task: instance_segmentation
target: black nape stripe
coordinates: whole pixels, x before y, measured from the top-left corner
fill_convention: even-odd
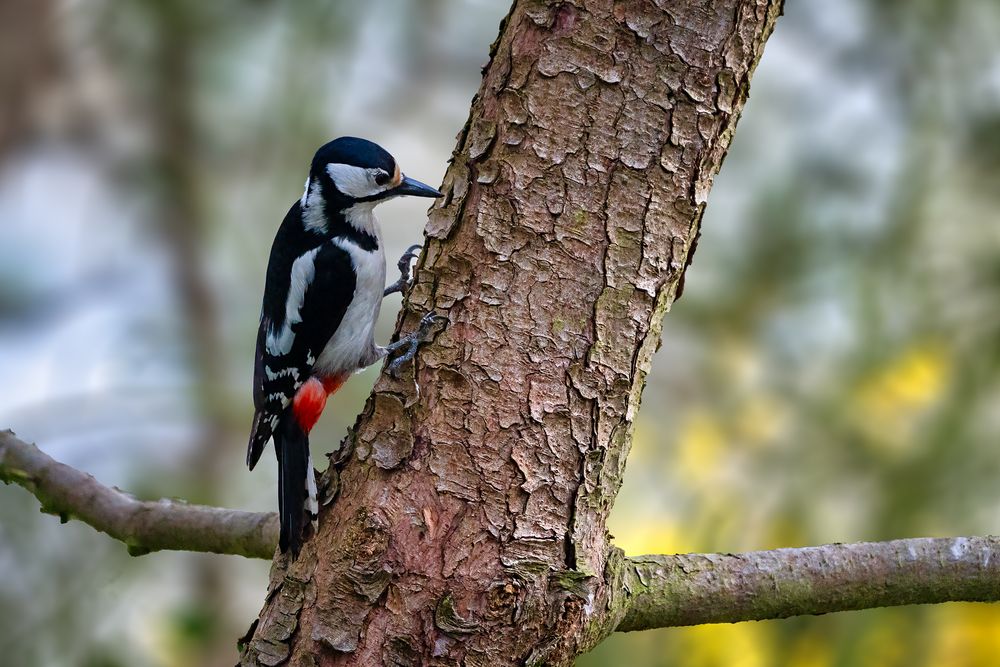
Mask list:
[[[332,238],[344,238],[349,240],[363,250],[369,252],[373,252],[379,248],[378,240],[375,236],[357,228],[346,220],[342,212],[333,219],[328,219],[328,224],[329,236]]]

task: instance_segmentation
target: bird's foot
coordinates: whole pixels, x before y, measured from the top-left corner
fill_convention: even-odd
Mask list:
[[[391,376],[397,378],[400,367],[407,362],[413,360],[420,344],[429,340],[436,322],[447,321],[446,317],[431,311],[426,314],[421,319],[417,330],[402,337],[397,341],[388,345],[385,349],[387,358],[399,350],[405,350],[389,363],[387,368]]]
[[[410,284],[411,276],[411,271],[410,264],[418,255],[421,245],[413,245],[407,249],[398,262],[397,265],[400,272],[400,278],[384,290],[384,297],[396,292],[401,292]]]

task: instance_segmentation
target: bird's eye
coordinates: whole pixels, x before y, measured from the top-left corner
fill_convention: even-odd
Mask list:
[[[389,174],[385,171],[379,170],[376,174],[374,178],[376,184],[380,186],[384,186],[389,182],[390,178]]]

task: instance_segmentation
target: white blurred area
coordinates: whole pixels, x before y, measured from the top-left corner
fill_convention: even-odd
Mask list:
[[[8,163],[0,180],[0,219],[4,224],[0,263],[4,285],[17,286],[6,295],[6,314],[0,326],[0,367],[6,380],[0,387],[0,422],[13,426],[21,436],[38,441],[54,456],[76,465],[114,476],[120,484],[133,464],[123,449],[144,442],[170,443],[172,450],[191,439],[194,417],[183,396],[190,379],[178,356],[174,305],[162,252],[143,238],[138,207],[117,190],[84,151],[50,146],[27,152]]]

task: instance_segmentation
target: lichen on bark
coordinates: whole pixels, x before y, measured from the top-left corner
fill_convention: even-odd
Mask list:
[[[719,168],[748,89],[749,77],[780,10],[780,0],[716,0],[684,3],[596,0],[565,2],[518,0],[506,18],[442,186],[445,196],[430,213],[425,248],[398,326],[412,329],[420,314],[434,309],[449,319],[401,380],[381,377],[354,431],[353,457],[340,462],[338,498],[322,510],[319,532],[273,586],[287,594],[271,594],[242,656],[243,664],[265,664],[283,654],[290,664],[566,664],[614,629],[622,615],[606,578],[622,576],[604,524],[622,479],[634,418],[661,326],[689,259],[712,178]]]
[[[685,554],[666,556],[644,556],[618,561],[616,572],[621,581],[615,606],[623,615],[618,631],[631,631],[659,627],[736,622],[898,605],[952,601],[993,601],[1000,595],[1000,562],[995,558],[998,542],[996,537],[962,537],[954,538],[916,538],[875,543],[835,544],[822,546],[731,554]]]

